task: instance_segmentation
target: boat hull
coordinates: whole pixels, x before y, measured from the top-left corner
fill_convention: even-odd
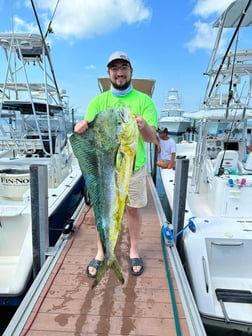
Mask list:
[[[226,206],[222,207],[218,201],[216,206],[221,211],[228,211],[229,216],[225,217],[211,212],[211,203],[204,193],[195,193],[191,183],[191,178],[189,173],[187,188],[184,228],[188,226],[189,222],[194,224],[193,230],[188,228],[183,231],[181,251],[181,255],[192,290],[201,316],[206,326],[213,326],[228,330],[237,330],[251,333],[252,321],[251,305],[252,301],[252,273],[251,262],[252,240],[252,223],[249,214],[249,202],[251,198],[247,197],[247,204],[241,201],[245,208],[241,207],[241,211],[245,217],[233,216],[243,195],[238,196],[233,187],[229,187],[228,182],[224,185],[231,190],[231,198],[226,198],[223,191],[215,187],[220,195],[215,197],[224,201]],[[161,176],[170,207],[173,210],[175,182],[175,171],[161,168]],[[237,186],[238,191],[246,193],[252,184],[252,176],[246,176],[248,187],[241,190]],[[229,199],[231,204],[227,205]]]
[[[236,329],[242,331],[252,331],[251,309],[252,295],[252,273],[250,265],[250,256],[252,248],[251,229],[251,225],[244,224],[243,229],[244,233],[243,237],[237,228],[241,224],[234,219],[220,223],[220,219],[216,218],[211,219],[203,218],[202,219],[196,218],[194,221],[195,227],[195,231],[186,230],[183,235],[183,253],[185,266],[189,281],[196,300],[199,311],[206,324],[218,326],[227,329]]]
[[[0,281],[0,306],[18,306],[22,300],[33,279],[32,269],[33,269],[32,231],[30,206],[16,208],[13,211],[13,206],[9,205],[9,207],[5,208],[5,213],[1,212],[0,218],[2,223],[0,239],[0,271],[2,275]],[[83,198],[85,183],[80,172],[73,180],[71,185],[70,183],[63,189],[64,182],[51,196],[49,192],[49,220],[48,224],[49,246],[54,246],[63,232],[67,222],[71,217]],[[58,192],[59,197],[56,203],[53,201]],[[12,242],[9,241],[11,235]]]
[[[77,207],[80,203],[84,196],[85,183],[83,178],[81,175],[71,190],[62,201],[55,210],[49,217],[49,245],[54,246],[62,233],[67,222],[70,219]]]
[[[211,334],[211,329],[215,330],[215,334],[217,329],[219,335],[222,335],[232,331],[239,333],[246,333],[243,335],[250,335],[252,332],[252,325],[249,321],[246,325],[238,321],[231,321],[231,319],[228,323],[222,318],[218,318],[215,316],[210,316],[200,313],[200,315],[205,326],[206,326],[206,330]]]
[[[189,131],[191,127],[191,121],[186,120],[178,117],[177,119],[181,119],[180,120],[176,120],[176,118],[168,118],[161,118],[158,123],[159,127],[167,127],[168,131],[170,135],[181,135]]]

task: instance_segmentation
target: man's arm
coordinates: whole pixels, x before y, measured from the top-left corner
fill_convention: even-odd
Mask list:
[[[175,168],[175,162],[176,154],[174,151],[171,155],[171,159],[169,163],[168,162],[168,167],[166,168],[170,169]]]
[[[137,115],[135,115],[136,120],[139,131],[141,133],[142,137],[145,142],[154,143],[156,144],[157,143],[156,130],[154,126],[150,126],[141,116]]]

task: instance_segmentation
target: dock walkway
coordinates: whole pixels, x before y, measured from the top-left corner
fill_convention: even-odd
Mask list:
[[[110,270],[95,289],[91,288],[93,281],[86,276],[85,269],[88,263],[96,254],[95,223],[92,208],[85,205],[75,227],[75,232],[70,236],[59,257],[24,326],[19,335],[26,336],[56,336],[109,335],[118,336],[127,335],[148,336],[181,335],[185,336],[192,335],[189,331],[187,319],[172,270],[171,262],[162,248],[160,231],[161,225],[152,194],[149,186],[148,191],[148,206],[143,209],[139,248],[145,264],[145,271],[141,276],[136,277],[129,274],[129,241],[126,217],[123,222],[122,233],[116,251],[117,256],[125,278],[125,282],[122,286]],[[171,270],[171,287],[167,270]]]

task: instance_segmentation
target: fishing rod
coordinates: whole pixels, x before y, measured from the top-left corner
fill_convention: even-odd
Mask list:
[[[234,68],[237,50],[238,39],[238,35],[237,37],[235,51],[233,61],[231,74],[231,78],[229,86],[229,90],[227,103],[226,112],[226,120],[228,116],[228,114],[230,102],[233,97],[233,89],[232,91],[233,80]],[[219,169],[217,175],[220,176],[224,174],[224,170],[223,165],[225,154],[227,149],[227,144],[226,146],[224,149],[224,152],[221,160]],[[228,145],[230,139],[231,131],[233,127],[234,124],[237,111],[237,109],[236,109],[231,125],[228,135],[227,142]]]
[[[219,67],[215,77],[208,95],[208,97],[209,99],[211,95],[215,86],[219,75],[221,71],[228,54],[230,50],[234,40],[244,19],[251,4],[252,0],[249,0],[247,4],[240,17],[240,19],[237,25],[232,37],[224,55],[221,63]]]
[[[45,38],[44,38],[40,24],[36,10],[33,0],[31,0],[31,2],[34,13],[38,26],[42,40],[46,53],[46,55],[48,58],[49,63],[51,71],[55,85],[58,96],[58,98],[61,102],[61,98],[57,83],[53,67],[52,63],[48,46],[46,43]]]
[[[46,40],[48,33],[52,33],[53,31],[51,25],[55,15],[58,5],[60,0],[58,0],[55,7],[53,14],[49,23],[48,26],[46,33],[44,37],[45,41]]]
[[[225,114],[226,120],[228,116],[229,106],[231,101],[234,97],[232,88],[233,84],[233,80],[234,72],[235,62],[237,53],[238,39],[238,35],[237,33],[236,43],[234,53],[233,60],[232,64],[231,77],[229,85],[228,97],[226,109],[226,116]]]
[[[229,85],[228,97],[226,109],[226,118],[227,120],[229,110],[229,106],[231,101],[234,97],[232,88],[233,84],[233,79],[235,63],[237,51],[238,39],[238,34],[239,30],[252,1],[252,0],[249,0],[244,10],[241,15],[238,23],[231,39],[224,55],[215,77],[208,95],[208,99],[211,95],[216,84],[216,82],[221,71],[225,61],[233,43],[235,38],[236,38],[236,44],[234,53],[232,66],[231,77]],[[223,165],[225,154],[227,149],[227,145],[224,149],[224,152],[222,157],[217,175],[218,176],[219,176],[223,175],[224,171]],[[234,124],[236,114],[236,110],[233,120],[231,124],[231,129],[229,130],[227,142],[228,143],[231,135],[231,131]]]
[[[220,164],[218,171],[217,176],[221,176],[223,175],[225,170],[224,169],[223,165],[224,159],[228,144],[230,139],[231,133],[235,120],[237,109],[234,115],[233,119],[231,123],[230,129],[228,135],[226,145],[224,148],[223,156],[222,156]]]
[[[235,48],[234,53],[232,66],[231,77],[229,85],[228,97],[226,109],[226,118],[227,120],[228,116],[230,101],[234,98],[233,93],[232,87],[233,85],[233,79],[235,63],[236,56],[237,52],[238,40],[238,35],[237,35]],[[227,148],[227,145],[224,149],[224,151],[220,164],[220,165],[217,176],[218,175],[219,176],[223,175],[224,171],[223,166],[224,159]],[[232,128],[233,128],[234,123],[237,110],[236,109],[232,123],[231,122],[231,127],[228,134],[227,143],[228,145],[230,137]]]
[[[233,84],[233,79],[234,73],[235,63],[237,52],[238,41],[239,31],[237,28],[235,33],[236,37],[236,41],[232,64],[231,77],[229,85],[228,97],[226,109],[226,113],[225,115],[227,120],[228,116],[230,103],[234,96],[232,88]],[[218,175],[219,176],[223,175],[224,171],[223,166],[224,159],[227,148],[227,145],[224,149],[224,151],[220,164],[220,165],[217,176]],[[233,120],[231,124],[231,127],[228,134],[227,143],[229,143],[231,132],[232,129],[234,124],[237,111],[237,109],[234,115]],[[243,19],[245,15],[249,5],[250,1],[249,1],[245,10],[243,13],[244,15],[242,19]],[[233,37],[232,44],[234,40],[234,35]],[[239,21],[240,25],[241,25],[241,20]]]

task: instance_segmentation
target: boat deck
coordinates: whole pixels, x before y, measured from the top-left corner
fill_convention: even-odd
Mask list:
[[[100,284],[95,289],[91,288],[93,280],[88,278],[85,273],[86,266],[90,260],[96,254],[95,229],[94,217],[92,208],[85,206],[81,215],[78,220],[75,231],[68,241],[48,281],[31,313],[21,334],[30,336],[39,335],[47,336],[94,335],[142,335],[190,335],[186,318],[174,277],[170,269],[174,292],[171,292],[167,276],[160,235],[160,223],[154,203],[153,197],[150,190],[148,190],[148,206],[143,209],[139,248],[145,263],[145,271],[139,278],[129,274],[129,241],[126,218],[123,223],[121,239],[118,243],[116,252],[126,281],[122,286],[112,272],[108,271]],[[176,309],[174,305],[174,296],[176,303]],[[170,261],[168,257],[168,265]]]

